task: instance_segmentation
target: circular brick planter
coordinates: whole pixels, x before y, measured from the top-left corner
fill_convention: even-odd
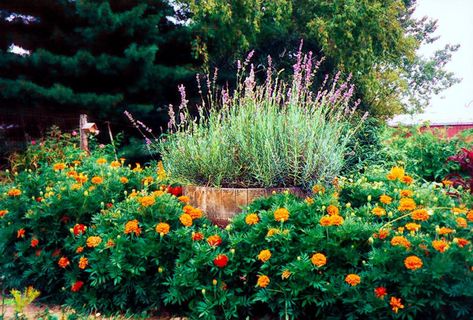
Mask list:
[[[270,195],[274,192],[280,192],[287,191],[303,198],[304,194],[300,188],[221,188],[194,186],[187,186],[183,188],[183,194],[190,197],[192,205],[201,209],[205,212],[207,217],[214,223],[222,227],[227,225],[233,216],[241,211],[241,208],[246,206],[252,202],[257,198]]]

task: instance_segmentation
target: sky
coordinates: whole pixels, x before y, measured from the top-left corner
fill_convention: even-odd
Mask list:
[[[407,123],[429,120],[433,123],[442,122],[448,123],[457,122],[473,122],[473,0],[418,0],[415,15],[416,17],[428,16],[438,20],[438,27],[435,35],[441,36],[438,40],[432,44],[420,48],[419,53],[423,55],[431,55],[435,50],[443,48],[447,43],[454,44],[460,44],[459,50],[454,54],[450,63],[446,65],[447,70],[455,73],[456,77],[461,78],[461,82],[433,97],[429,107],[427,107],[424,114],[413,117],[409,116],[397,116],[393,121]]]

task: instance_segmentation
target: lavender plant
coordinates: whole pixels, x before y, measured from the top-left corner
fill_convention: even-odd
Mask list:
[[[327,76],[318,91],[312,91],[314,76],[321,62],[314,62],[312,53],[304,54],[299,50],[293,70],[292,80],[286,83],[274,75],[270,57],[268,61],[266,78],[263,84],[256,84],[254,65],[250,63],[251,53],[243,63],[238,60],[237,69],[237,83],[234,91],[226,87],[216,90],[217,70],[212,77],[207,76],[204,81],[198,76],[198,86],[202,99],[197,116],[192,114],[186,98],[184,86],[180,86],[181,104],[176,108],[169,106],[169,133],[163,136],[155,145],[166,167],[176,179],[188,184],[229,187],[286,187],[293,186],[308,187],[316,182],[333,179],[342,167],[347,143],[359,126],[352,123],[358,102],[352,102],[354,87],[347,81],[342,83],[339,72],[330,83]]]

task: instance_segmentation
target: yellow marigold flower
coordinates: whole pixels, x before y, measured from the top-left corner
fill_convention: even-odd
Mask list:
[[[144,207],[148,207],[154,205],[155,203],[155,198],[152,196],[144,196],[138,199],[138,200],[140,204]]]
[[[314,199],[310,197],[306,197],[305,199],[305,203],[310,206],[311,205],[314,203]]]
[[[103,178],[98,176],[94,176],[91,180],[92,183],[95,184],[102,184],[103,182]]]
[[[401,302],[401,299],[393,296],[390,300],[390,305],[395,313],[398,313],[398,310],[404,308],[404,306]]]
[[[408,257],[404,260],[404,264],[407,269],[411,270],[415,270],[420,269],[423,265],[423,261],[418,257],[414,255]]]
[[[394,168],[393,166],[390,172],[390,176],[391,174],[394,178],[395,179],[399,179],[399,180],[403,178],[405,174],[405,172],[403,168],[395,166]]]
[[[185,213],[181,215],[179,219],[182,224],[187,227],[193,226],[191,225],[193,224],[192,217],[188,214]]]
[[[404,176],[399,180],[406,184],[409,184],[413,183],[414,179],[410,176],[406,175]]]
[[[412,190],[401,190],[400,193],[401,197],[408,197],[408,198],[413,196],[413,194],[414,194]]]
[[[443,180],[442,182],[445,187],[447,187],[453,185],[453,182],[449,180]]]
[[[400,200],[400,204],[398,208],[399,211],[411,211],[415,209],[416,205],[415,201],[413,199],[409,198],[401,198]]]
[[[159,161],[158,164],[158,169],[157,171],[158,175],[158,179],[161,181],[165,179],[166,179],[167,175],[163,165],[162,161]]]
[[[104,158],[98,158],[96,161],[97,164],[102,165],[107,163],[107,160]]]
[[[135,168],[131,170],[134,172],[141,172],[142,170],[141,165],[138,163],[136,163],[135,166]]]
[[[162,223],[158,223],[155,229],[157,233],[158,233],[162,236],[168,234],[170,230],[170,225],[168,223],[164,223],[160,222]]]
[[[451,209],[451,212],[455,214],[463,214],[467,212],[467,209],[463,208],[455,207]]]
[[[316,253],[312,255],[311,260],[312,264],[318,267],[322,267],[322,266],[326,265],[327,261],[327,259],[325,255],[320,253]]]
[[[410,232],[416,231],[420,231],[418,230],[422,227],[421,226],[420,224],[412,223],[407,223],[405,226],[407,230],[412,231]]]
[[[454,232],[454,230],[446,227],[442,227],[438,229],[437,232],[440,235],[446,235]]]
[[[124,177],[120,177],[120,182],[123,184],[125,184],[129,182],[128,178]]]
[[[434,248],[436,250],[442,253],[446,251],[449,247],[449,245],[446,241],[442,239],[443,240],[434,240],[432,241],[432,245]]]
[[[66,164],[64,163],[57,163],[53,165],[53,170],[55,171],[64,170],[66,168]]]
[[[7,210],[0,210],[0,218],[1,218],[6,215],[9,211]]]
[[[269,285],[270,281],[269,277],[265,275],[258,275],[257,286],[263,288],[267,287]]]
[[[264,262],[268,261],[271,257],[272,254],[271,254],[270,250],[266,249],[261,251],[260,252],[257,257],[260,261]]]
[[[406,248],[410,248],[411,245],[409,241],[405,237],[401,236],[394,236],[391,240],[391,245],[394,246],[402,246]]]
[[[457,226],[461,228],[466,228],[468,227],[467,222],[467,220],[466,219],[462,217],[458,217],[456,220]]]
[[[79,261],[79,264],[78,265],[80,269],[85,269],[88,265],[88,259],[84,257],[81,257]]]
[[[318,185],[314,185],[312,189],[312,192],[315,194],[321,192],[319,193],[323,193],[325,192],[325,188],[321,185],[317,184]]]
[[[376,207],[372,209],[372,213],[377,216],[380,217],[386,215],[386,213],[385,209],[384,209],[380,207]]]
[[[152,184],[154,180],[155,179],[151,176],[146,176],[148,177],[144,177],[142,180],[142,184],[147,185]]]
[[[160,190],[155,190],[157,191],[153,191],[152,194],[153,197],[157,197],[161,196],[165,194],[165,192]]]
[[[392,202],[392,198],[390,196],[386,195],[381,195],[380,198],[380,202],[384,204],[390,204]]]
[[[121,163],[118,161],[112,161],[110,165],[110,167],[115,168],[117,168],[121,166]]]
[[[274,213],[274,217],[276,221],[283,222],[288,220],[289,218],[289,211],[285,208],[278,208]]]
[[[283,280],[288,279],[291,275],[292,273],[288,270],[287,269],[283,271],[281,275],[281,277]]]
[[[139,236],[141,233],[141,228],[139,228],[139,224],[138,220],[134,219],[129,221],[125,224],[125,229],[124,233],[127,234],[133,233],[137,236]]]
[[[361,282],[361,277],[356,274],[348,274],[345,279],[345,282],[352,286],[356,286],[357,285]]]
[[[178,196],[178,200],[183,203],[188,204],[190,203],[190,197],[184,195],[179,197]]]
[[[468,211],[467,215],[467,219],[471,222],[473,222],[473,210],[469,210],[471,211]]]
[[[429,215],[427,211],[428,210],[422,209],[417,209],[412,212],[411,216],[413,220],[423,221],[427,221],[429,219]]]
[[[266,235],[266,237],[270,237],[274,235],[279,233],[279,230],[274,228],[270,228],[272,229],[269,229]]]
[[[101,237],[97,236],[92,236],[88,237],[86,242],[87,246],[91,248],[93,247],[97,247],[102,241]]]
[[[321,218],[319,222],[321,226],[331,226],[332,222],[331,218],[329,217],[331,216],[326,215]]]
[[[254,225],[258,223],[259,222],[259,218],[257,214],[253,213],[249,214],[245,217],[245,223],[249,225]]]
[[[336,206],[332,205],[329,205],[326,210],[327,212],[330,216],[334,215],[338,215],[339,214],[339,210]]]
[[[344,218],[342,216],[338,215],[334,215],[330,216],[330,224],[333,226],[339,226],[343,224],[344,222]]]
[[[22,190],[15,188],[10,189],[7,193],[9,195],[7,196],[13,197],[20,196],[22,192],[20,191]]]
[[[73,166],[77,166],[81,164],[81,161],[77,160],[73,160],[72,163],[75,165]]]

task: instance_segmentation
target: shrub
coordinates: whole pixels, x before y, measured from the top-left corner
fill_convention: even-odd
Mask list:
[[[329,180],[338,174],[343,165],[346,146],[358,126],[349,123],[357,104],[350,105],[350,101],[353,93],[353,86],[339,81],[337,76],[331,86],[325,85],[316,92],[311,92],[313,73],[311,54],[304,56],[299,51],[291,83],[286,83],[272,76],[272,69],[269,63],[266,81],[263,85],[256,84],[254,71],[252,64],[248,75],[244,80],[242,74],[248,60],[238,71],[238,82],[233,93],[227,88],[222,89],[221,94],[216,95],[211,83],[217,81],[208,79],[209,99],[203,100],[199,110],[198,119],[194,119],[188,108],[183,86],[181,87],[182,101],[177,112],[171,107],[170,112],[170,125],[171,133],[167,135],[158,143],[157,147],[168,170],[172,170],[172,176],[186,184],[241,187],[257,187],[308,186],[316,181]]]

